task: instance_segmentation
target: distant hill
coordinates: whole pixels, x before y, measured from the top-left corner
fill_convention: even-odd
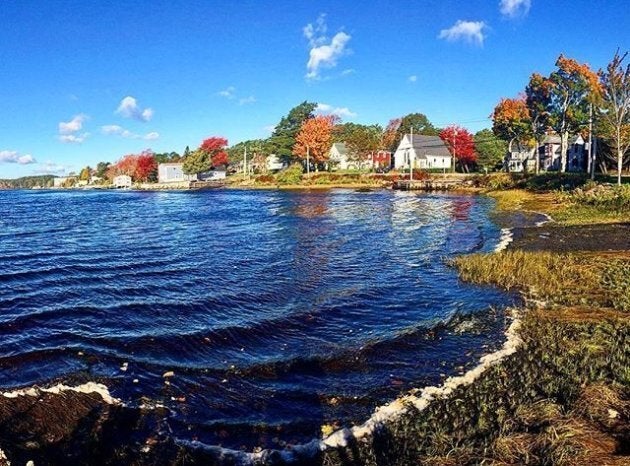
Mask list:
[[[53,186],[54,175],[41,175],[37,176],[27,176],[15,179],[0,179],[0,189],[11,189],[40,187],[44,188]]]

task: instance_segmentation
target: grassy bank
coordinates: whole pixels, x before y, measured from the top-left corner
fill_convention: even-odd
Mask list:
[[[509,249],[500,253],[468,255],[456,258],[452,263],[465,281],[520,291],[527,301],[518,332],[522,342],[517,351],[485,372],[469,386],[459,388],[449,397],[436,400],[421,412],[412,409],[400,419],[384,427],[371,437],[325,453],[324,464],[417,465],[630,465],[630,251],[566,253]],[[541,179],[520,178],[505,184],[499,179],[490,180],[496,186],[479,186],[496,199],[499,211],[534,211],[547,213],[560,225],[578,225],[630,221],[630,190],[626,187],[591,185],[576,177],[545,177]],[[563,229],[549,228],[561,235]]]

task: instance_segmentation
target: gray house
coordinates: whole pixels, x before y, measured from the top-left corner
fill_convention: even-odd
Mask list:
[[[158,183],[173,183],[191,181],[197,180],[197,175],[195,174],[188,175],[183,172],[183,163],[160,163],[158,166]]]

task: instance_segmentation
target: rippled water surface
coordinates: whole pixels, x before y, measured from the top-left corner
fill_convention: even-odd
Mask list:
[[[473,363],[480,354],[500,344],[504,324],[501,310],[512,298],[495,290],[463,284],[443,260],[455,254],[492,249],[500,233],[487,217],[492,201],[479,197],[379,191],[363,194],[351,191],[299,192],[213,190],[204,192],[0,191],[0,388],[59,382],[97,380],[109,386],[113,394],[130,404],[166,404],[174,413],[169,426],[181,437],[237,446],[301,441],[317,433],[323,423],[345,424],[365,420],[376,406],[415,386],[433,384]],[[162,375],[169,370],[175,374],[167,385]]]

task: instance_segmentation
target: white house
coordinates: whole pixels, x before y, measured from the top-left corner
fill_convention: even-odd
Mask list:
[[[394,169],[408,169],[411,165],[413,168],[428,169],[450,169],[452,165],[452,157],[446,145],[439,136],[413,135],[413,142],[410,135],[406,133],[403,137],[394,155]]]
[[[183,163],[159,163],[158,166],[158,183],[176,183],[181,182],[192,181],[197,180],[197,175],[195,174],[188,175],[183,172]]]
[[[213,181],[222,180],[226,179],[226,171],[224,170],[214,169],[207,172],[202,173],[198,174],[198,179],[201,181]]]
[[[285,162],[284,162],[275,154],[270,154],[270,155],[266,157],[266,167],[268,171],[278,171],[283,169],[287,166]]]
[[[130,176],[126,175],[117,175],[113,180],[113,186],[116,188],[130,188],[132,185],[132,180]]]
[[[353,154],[350,152],[345,143],[340,142],[338,143],[334,143],[331,148],[329,154],[329,161],[334,168],[342,170],[353,170],[370,168],[372,163],[371,160],[360,160],[356,157],[352,157]]]

